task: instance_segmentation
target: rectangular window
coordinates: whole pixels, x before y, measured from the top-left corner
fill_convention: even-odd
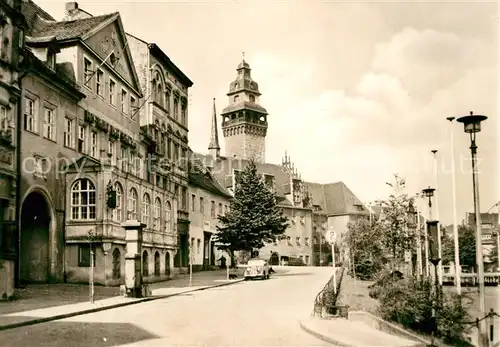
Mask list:
[[[174,161],[176,161],[177,162],[179,158],[179,146],[178,144],[174,144],[174,152],[173,154],[174,158],[173,156]]]
[[[223,207],[222,203],[219,203],[218,206],[218,214],[221,215],[223,214]]]
[[[187,109],[186,105],[183,104],[181,108],[181,121],[183,125],[187,126]]]
[[[200,197],[200,213],[203,214],[204,214],[204,201],[203,197]]]
[[[171,143],[171,141],[169,138],[167,141],[167,157],[168,159],[172,159]]]
[[[122,171],[127,172],[128,170],[129,157],[128,152],[128,148],[122,145],[121,148],[121,167]]]
[[[309,246],[309,237],[306,237],[305,240],[305,246]]]
[[[91,248],[90,244],[82,244],[78,246],[78,266],[81,267],[90,267],[90,264]],[[94,251],[93,258],[93,262],[94,268],[96,263],[95,258],[96,260],[95,253],[95,249]]]
[[[78,152],[82,153],[86,153],[86,127],[79,125],[78,128],[78,144],[77,148]]]
[[[300,237],[296,237],[296,243],[299,247],[300,245]]]
[[[36,113],[37,115],[36,108],[36,103],[33,99],[26,98],[25,101],[24,122],[24,129],[31,132],[36,132]]]
[[[8,130],[10,125],[10,117],[8,116],[8,112],[7,108],[2,105],[0,105],[0,129],[3,130]]]
[[[127,101],[128,103],[127,96],[127,91],[123,89],[122,88],[121,95],[121,109],[122,113],[127,113]]]
[[[91,133],[90,146],[90,155],[95,158],[98,158],[98,137],[96,132],[92,131]]]
[[[44,107],[43,129],[43,137],[54,141],[56,140],[56,123],[54,117],[54,110],[46,107]]]
[[[192,195],[191,203],[192,207],[192,211],[195,212],[196,210],[196,197],[193,193]]]
[[[103,87],[104,74],[102,70],[98,69],[97,68],[96,79],[96,93],[100,96],[104,96],[104,85]]]
[[[116,100],[115,96],[116,92],[116,82],[110,79],[109,86],[109,103],[114,106],[116,106],[115,104]]]
[[[91,83],[93,71],[92,70],[92,63],[89,59],[84,57],[84,86],[90,89],[91,89]]]
[[[70,148],[74,148],[74,121],[70,119],[66,118],[65,121],[64,141],[64,146]]]
[[[131,96],[130,97],[130,102],[129,113],[132,118],[134,118],[135,114],[137,110],[136,100],[135,97]]]
[[[213,201],[211,201],[211,217],[214,218],[216,217],[216,213],[215,202]]]
[[[111,141],[109,141],[108,150],[108,155],[110,158],[112,166],[116,164],[116,157],[115,142]]]
[[[183,210],[186,211],[188,210],[187,202],[188,198],[188,194],[187,189],[186,187],[182,187],[181,205]]]
[[[165,95],[165,109],[170,112],[170,92],[166,92]]]
[[[137,159],[134,153],[130,153],[129,158],[130,159],[129,164],[129,168],[131,173],[135,175],[137,175],[137,171],[136,164]]]
[[[177,98],[175,98],[174,101],[174,119],[177,120],[178,120],[178,105],[179,103]]]

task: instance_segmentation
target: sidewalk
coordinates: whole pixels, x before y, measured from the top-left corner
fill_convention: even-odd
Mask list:
[[[300,325],[303,330],[324,341],[340,347],[387,346],[399,347],[422,346],[422,343],[410,340],[383,332],[369,326],[361,322],[355,322],[340,318],[330,319],[323,319],[311,317],[301,320]]]
[[[0,330],[4,330],[22,326],[35,324],[99,311],[144,302],[195,291],[237,283],[243,280],[239,273],[236,280],[226,281],[226,270],[221,271],[211,271],[195,273],[192,276],[192,286],[189,286],[189,275],[181,275],[168,281],[149,284],[152,292],[151,297],[137,299],[120,296],[118,287],[107,287],[95,286],[94,304],[89,302],[89,285],[59,284],[31,285],[19,290],[19,300],[7,302],[0,302]]]

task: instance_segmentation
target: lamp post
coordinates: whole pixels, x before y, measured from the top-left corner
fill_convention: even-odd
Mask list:
[[[459,253],[459,240],[457,220],[456,199],[456,190],[455,167],[454,137],[453,130],[453,121],[456,117],[448,117],[447,120],[450,121],[451,126],[450,129],[451,163],[452,183],[452,198],[453,220],[454,249],[455,273],[455,283],[458,296],[461,294],[461,271]]]
[[[481,227],[480,202],[479,197],[479,183],[476,159],[477,152],[476,137],[476,133],[481,131],[481,122],[487,119],[487,117],[483,115],[474,115],[471,110],[470,115],[456,119],[457,121],[464,124],[464,132],[469,134],[471,143],[470,149],[472,158],[473,190],[473,196],[475,216],[476,226],[476,257],[479,295],[480,315],[485,316],[486,314],[485,296],[484,275],[484,268],[482,242]],[[480,320],[478,330],[478,346],[488,346],[488,337],[486,329],[486,320]]]
[[[432,221],[432,198],[434,194],[435,189],[430,187],[427,188],[422,190],[423,197],[424,197],[428,198],[429,216],[427,222],[426,220],[425,242],[426,266],[426,274],[428,278],[430,276],[429,261],[429,221]]]
[[[420,280],[423,274],[422,259],[421,235],[420,215],[419,206],[419,200],[420,196],[418,192],[416,195],[416,214],[417,238],[417,269],[418,279]]]
[[[441,232],[439,222],[439,193],[438,183],[439,179],[437,154],[438,150],[431,150],[433,156],[434,166],[436,194],[435,195],[435,218],[438,222],[437,237],[438,256],[441,260],[442,255]],[[437,269],[439,278],[439,284],[442,285],[442,269],[440,263]]]

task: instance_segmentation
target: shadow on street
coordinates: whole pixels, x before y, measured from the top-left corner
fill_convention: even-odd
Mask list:
[[[9,330],[1,332],[1,343],[2,347],[26,346],[49,347],[84,347],[117,346],[152,339],[158,339],[159,337],[128,323],[103,323],[69,322],[55,321],[23,328],[23,334],[16,329]]]

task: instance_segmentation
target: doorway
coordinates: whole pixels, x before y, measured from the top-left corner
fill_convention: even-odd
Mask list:
[[[274,252],[274,254],[273,252],[270,258],[270,265],[274,265],[276,266],[280,265],[279,257],[278,253]]]
[[[20,253],[20,279],[21,283],[44,283],[49,280],[50,266],[50,226],[51,222],[50,211],[48,204],[44,196],[38,192],[32,192],[27,197],[23,203],[21,213],[21,221],[20,234],[21,238]]]

